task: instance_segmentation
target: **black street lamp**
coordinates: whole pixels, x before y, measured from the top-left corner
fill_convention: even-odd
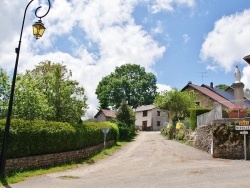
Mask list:
[[[23,18],[21,30],[19,43],[17,48],[15,50],[16,54],[16,58],[15,65],[14,69],[12,82],[10,96],[9,102],[5,128],[3,141],[2,146],[1,156],[0,167],[0,176],[3,176],[5,172],[5,168],[6,164],[7,153],[9,142],[9,133],[10,125],[12,110],[14,94],[16,79],[18,63],[19,59],[19,55],[21,46],[21,42],[23,30],[25,19],[27,9],[29,6],[33,1],[34,0],[31,0],[26,7],[25,10]],[[48,0],[48,9],[46,13],[42,16],[38,16],[37,13],[37,12],[41,7],[40,5],[35,11],[35,15],[38,19],[39,17],[39,21],[34,24],[33,25],[33,35],[34,35],[36,39],[41,38],[45,30],[45,28],[41,20],[41,18],[45,17],[48,13],[50,9],[50,1]]]

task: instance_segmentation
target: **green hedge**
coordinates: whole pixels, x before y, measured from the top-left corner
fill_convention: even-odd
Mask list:
[[[197,127],[197,116],[198,116],[207,112],[211,111],[213,109],[201,109],[193,108],[188,110],[190,110],[190,126],[191,130],[195,130]]]
[[[107,122],[102,122],[98,123],[94,122],[84,122],[80,124],[72,125],[68,123],[43,121],[43,120],[28,121],[17,119],[11,119],[10,136],[10,142],[7,155],[7,158],[15,158],[54,153],[78,150],[90,146],[96,145],[103,142],[103,134],[101,128],[104,127],[108,127],[111,129],[107,135],[107,141],[112,140],[117,141],[119,134],[117,125],[113,123]],[[1,141],[3,140],[4,128],[5,124],[5,120],[0,120],[0,137]]]

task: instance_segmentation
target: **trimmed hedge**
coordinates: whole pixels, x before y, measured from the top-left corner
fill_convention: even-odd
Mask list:
[[[195,130],[197,127],[197,116],[198,116],[207,112],[211,111],[211,109],[201,109],[194,108],[190,109],[190,126],[191,130]]]
[[[7,158],[17,158],[38,155],[55,153],[78,150],[86,147],[96,145],[103,142],[104,137],[101,128],[104,127],[108,127],[111,129],[107,135],[107,141],[112,140],[117,141],[119,134],[117,125],[113,123],[107,122],[84,122],[80,124],[72,125],[68,123],[56,122],[45,121],[41,120],[29,121],[17,119],[11,119],[10,136],[10,142],[7,155]],[[3,140],[4,128],[5,124],[5,120],[0,120],[0,139]]]

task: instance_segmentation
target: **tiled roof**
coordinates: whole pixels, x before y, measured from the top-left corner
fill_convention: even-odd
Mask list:
[[[193,84],[188,84],[188,86],[192,87],[197,90],[209,97],[213,99],[213,100],[218,102],[223,105],[229,108],[232,108],[236,106],[231,102],[225,98],[224,98],[213,91],[205,87],[198,86]],[[188,87],[186,86],[181,90],[186,90],[184,89]]]
[[[136,108],[136,112],[140,111],[151,110],[155,108],[155,106],[153,105],[142,105],[144,106],[140,106]]]
[[[206,85],[203,84],[200,86],[205,87],[216,93],[226,99],[232,102],[234,101],[234,96],[232,92],[233,90],[234,92],[234,88],[230,87],[225,91],[215,87],[212,88]],[[250,100],[250,95],[248,93],[244,92],[244,97],[246,100],[244,102],[244,106],[249,108],[250,107],[250,103],[249,98]],[[229,89],[231,90],[228,90]]]
[[[103,109],[100,111],[102,111],[105,116],[105,117],[114,118],[116,117],[116,112],[112,110],[107,110]]]
[[[98,113],[93,117],[96,118],[97,118],[100,113],[103,113],[106,118],[115,118],[116,116],[116,112],[112,110],[102,109],[98,111]]]
[[[228,92],[224,90],[214,87],[209,86],[204,84],[202,84],[201,87],[205,87],[216,93],[226,99],[230,101],[233,101],[234,99],[234,95],[230,92]]]

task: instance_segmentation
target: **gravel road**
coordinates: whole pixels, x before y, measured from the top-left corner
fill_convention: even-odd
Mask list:
[[[210,154],[180,143],[174,141],[168,140],[157,132],[140,132],[136,139],[112,155],[91,165],[84,165],[79,168],[62,172],[49,174],[28,179],[22,182],[7,186],[11,188],[88,188],[162,188],[180,188],[184,187],[201,188],[227,188],[250,187],[250,161],[238,160],[213,159]]]

